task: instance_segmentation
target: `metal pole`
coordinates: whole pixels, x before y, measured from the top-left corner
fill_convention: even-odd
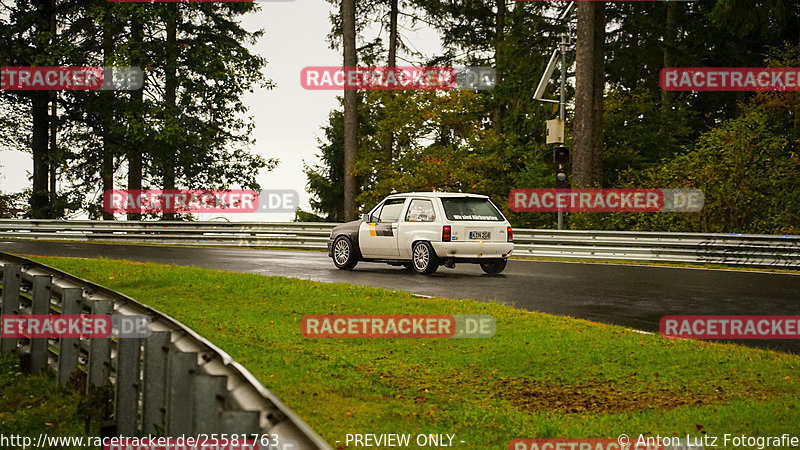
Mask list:
[[[566,33],[562,33],[561,36],[560,48],[561,58],[560,94],[559,111],[559,118],[561,121],[565,121],[566,115],[565,107],[566,99],[566,83],[567,63],[567,59],[566,55],[568,42],[568,37]],[[558,230],[563,230],[563,218],[564,214],[563,211],[558,211],[557,214]],[[559,162],[559,169],[563,168],[562,164]]]
[[[561,34],[560,52],[562,61],[561,61],[560,94],[560,99],[559,120],[565,120],[566,116],[565,106],[566,100],[566,87],[567,59],[566,55],[568,42],[568,37],[566,33]]]

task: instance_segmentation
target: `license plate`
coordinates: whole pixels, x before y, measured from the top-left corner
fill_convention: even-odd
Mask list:
[[[478,239],[485,240],[490,239],[491,235],[491,232],[487,231],[470,231],[469,238],[472,239]]]

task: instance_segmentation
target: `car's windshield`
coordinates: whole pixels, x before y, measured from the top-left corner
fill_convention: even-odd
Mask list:
[[[482,198],[472,198],[466,197],[464,198],[442,198],[442,203],[446,215],[449,220],[491,221],[503,221],[504,219],[502,215],[492,203],[488,199]]]

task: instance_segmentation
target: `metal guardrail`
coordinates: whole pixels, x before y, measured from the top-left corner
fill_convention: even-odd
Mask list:
[[[0,355],[25,354],[31,372],[52,371],[62,386],[76,377],[84,380],[87,392],[105,389],[113,393],[108,399],[115,428],[113,435],[131,437],[150,435],[172,437],[223,434],[265,438],[259,448],[282,449],[330,449],[327,443],[254,378],[252,374],[223,351],[178,321],[124,295],[27,259],[0,253],[2,280],[2,315],[33,314],[116,314],[132,316],[149,316],[153,333],[146,337],[94,338],[0,338]],[[280,444],[274,447],[275,437]]]
[[[178,222],[98,221],[28,220],[0,219],[0,238],[18,238],[38,240],[57,240],[99,242],[111,242],[216,246],[286,247],[310,249],[325,249],[330,230],[337,224],[327,223],[292,223],[234,222]]]
[[[605,260],[685,263],[717,264],[737,266],[795,268],[800,267],[800,236],[689,233],[594,231],[570,230],[566,231],[514,229],[515,249],[514,254],[556,258],[571,258],[589,260]]]
[[[535,257],[655,262],[694,263],[706,263],[738,266],[800,268],[800,236],[639,232],[514,229],[515,254]],[[199,246],[236,246],[324,249],[333,223],[196,222],[65,221],[51,220],[20,220],[0,219],[0,238],[19,238],[23,239],[194,245]]]

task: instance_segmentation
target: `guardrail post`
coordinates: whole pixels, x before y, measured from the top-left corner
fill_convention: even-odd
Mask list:
[[[194,384],[192,393],[193,399],[193,435],[222,433],[221,424],[221,413],[224,408],[227,395],[227,377],[223,376],[215,376],[202,374],[198,374],[193,377]]]
[[[188,353],[179,351],[173,347],[168,358],[168,372],[166,408],[166,437],[178,437],[182,435],[190,435],[192,431],[192,378],[197,371],[197,353]]]
[[[59,385],[66,385],[72,377],[77,371],[79,354],[80,338],[61,338],[59,341],[58,362],[57,379]],[[82,305],[83,288],[65,288],[62,292],[61,309],[62,315],[75,315],[80,314]]]
[[[137,432],[138,426],[139,398],[140,375],[141,339],[120,337],[118,341],[116,360],[115,412],[116,435],[131,437]]]
[[[4,315],[18,315],[21,277],[21,266],[18,264],[10,264],[8,263],[3,266],[3,282],[2,309],[0,309],[0,313]],[[0,338],[0,355],[4,356],[10,354],[16,350],[18,340],[14,338]]]
[[[87,391],[108,385],[109,381],[111,357],[111,342],[110,338],[93,338],[89,339],[89,352],[87,370],[88,374]],[[109,300],[95,300],[90,302],[92,315],[110,315],[113,311],[113,302]]]
[[[166,386],[167,364],[170,345],[171,333],[167,331],[158,331],[145,338],[144,347],[143,394],[142,398],[143,404],[142,435],[163,435],[166,430]]]
[[[48,275],[35,275],[33,279],[31,315],[49,315],[52,286],[52,277]],[[48,356],[48,337],[42,337],[40,338],[31,338],[30,351],[30,367],[31,373],[39,373],[47,368]]]
[[[261,433],[260,424],[260,412],[256,411],[224,411],[221,416],[221,424],[223,432],[229,434],[244,434],[248,435]],[[260,441],[258,446],[261,447]]]

